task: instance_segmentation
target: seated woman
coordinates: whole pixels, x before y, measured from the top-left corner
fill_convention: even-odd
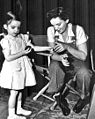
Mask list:
[[[90,71],[88,69],[86,64],[87,54],[88,56],[87,45],[87,41],[88,39],[83,28],[81,26],[77,25],[76,26],[76,36],[73,31],[73,26],[70,22],[69,24],[69,19],[67,15],[64,12],[62,7],[58,7],[60,8],[56,8],[48,12],[47,15],[49,19],[52,26],[48,27],[47,31],[48,41],[50,46],[53,47],[54,51],[54,53],[51,58],[51,62],[49,68],[50,83],[49,87],[47,91],[49,93],[55,93],[59,91],[62,87],[65,82],[66,82],[65,79],[66,74],[71,74],[72,76],[76,75],[76,87],[79,93],[81,98],[80,97],[73,109],[74,112],[77,113],[81,112],[81,111],[84,107],[87,104],[85,103],[89,96],[89,89],[90,79],[92,75]],[[60,102],[59,106],[60,106],[62,110],[64,115],[66,116],[70,114],[70,109],[68,104],[65,98],[66,95],[61,96],[59,103]],[[61,61],[63,60],[61,55],[60,56],[60,52],[62,55],[64,52],[66,56],[66,53],[68,57],[63,63],[59,61]],[[57,35],[57,40],[56,38]]]

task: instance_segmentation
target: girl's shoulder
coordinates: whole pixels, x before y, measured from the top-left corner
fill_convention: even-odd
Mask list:
[[[2,42],[6,42],[4,41],[8,42],[11,38],[12,40],[12,37],[8,35],[4,35],[4,36],[1,41]]]
[[[8,47],[9,43],[9,37],[8,36],[4,36],[4,39],[3,37],[0,43],[2,47],[3,48]]]
[[[6,42],[8,42],[9,38],[6,34],[1,40],[1,43]]]

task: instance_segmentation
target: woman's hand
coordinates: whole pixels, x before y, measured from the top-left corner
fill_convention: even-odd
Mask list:
[[[58,53],[59,53],[67,49],[67,45],[65,44],[60,43],[56,42],[54,47],[54,51]]]
[[[61,57],[61,61],[64,66],[70,66],[70,65],[67,58],[68,58],[68,55],[66,54],[59,56]]]

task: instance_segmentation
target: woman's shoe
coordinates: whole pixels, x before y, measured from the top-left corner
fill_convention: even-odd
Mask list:
[[[70,114],[70,110],[69,105],[67,101],[64,97],[64,95],[63,97],[60,93],[57,95],[55,95],[55,99],[57,102],[57,103],[61,109],[63,114],[63,115],[68,116]]]
[[[63,115],[68,116],[70,114],[70,110],[69,105],[66,99],[61,95],[56,95],[55,98],[57,102],[57,103],[61,109],[63,114]]]
[[[85,106],[86,105],[90,102],[89,101],[90,97],[89,96],[85,97],[87,98],[81,99],[81,97],[75,105],[73,109],[74,112],[76,113],[80,113]]]
[[[59,107],[61,108],[63,115],[68,116],[70,113],[70,107],[69,109],[67,101],[68,100],[64,99],[64,102],[60,102]]]

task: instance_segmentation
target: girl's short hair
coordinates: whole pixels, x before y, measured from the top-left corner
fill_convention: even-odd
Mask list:
[[[47,12],[47,17],[49,20],[53,18],[60,17],[60,18],[65,20],[69,18],[65,10],[63,10],[63,7],[58,7],[56,8],[55,8]]]
[[[8,11],[10,12],[7,12],[5,20],[5,24],[7,24],[11,23],[12,20],[15,20],[20,21],[20,20],[19,16],[12,13],[12,11]]]
[[[8,11],[10,12],[7,12],[4,22],[3,29],[2,27],[2,31],[6,36],[7,32],[7,31],[4,27],[4,25],[7,25],[11,23],[13,19],[14,20],[20,21],[20,17],[17,15],[15,15],[11,12],[13,11]]]

